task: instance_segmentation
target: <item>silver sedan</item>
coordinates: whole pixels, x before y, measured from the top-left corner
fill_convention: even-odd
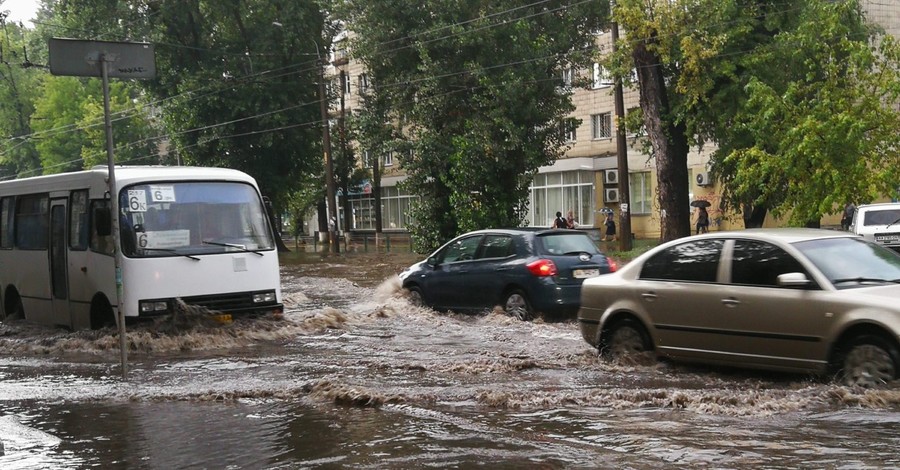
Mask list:
[[[758,229],[698,235],[665,243],[640,256],[615,273],[584,281],[578,319],[583,338],[605,355],[613,357],[645,352],[680,361],[784,371],[832,374],[845,384],[871,386],[898,379],[900,366],[900,255],[847,232],[810,229]]]

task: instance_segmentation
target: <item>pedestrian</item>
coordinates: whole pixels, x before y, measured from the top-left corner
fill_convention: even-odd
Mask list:
[[[849,231],[855,212],[855,206],[851,201],[845,204],[842,215],[841,222],[842,229],[845,231]]]
[[[708,233],[709,221],[709,216],[707,211],[705,207],[698,207],[698,214],[696,224],[696,234],[704,233]]]
[[[574,229],[578,227],[578,223],[575,219],[574,214],[572,210],[569,210],[567,216],[566,220],[567,222],[567,228],[572,229]]]
[[[609,212],[604,223],[606,229],[603,237],[600,241],[616,241],[616,226],[613,214],[612,212]]]
[[[551,228],[564,229],[569,228],[568,223],[566,219],[562,217],[562,213],[559,211],[556,212],[556,217]]]

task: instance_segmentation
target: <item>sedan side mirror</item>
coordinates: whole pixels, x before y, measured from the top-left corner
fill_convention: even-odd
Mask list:
[[[798,272],[793,272],[791,273],[787,273],[777,276],[777,285],[784,287],[806,287],[812,284],[811,282],[804,273]]]

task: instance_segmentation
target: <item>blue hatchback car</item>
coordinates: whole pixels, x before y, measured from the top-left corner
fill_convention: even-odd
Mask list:
[[[464,234],[447,243],[426,259],[404,270],[399,277],[413,302],[439,310],[468,311],[480,311],[500,305],[509,315],[522,319],[530,319],[539,314],[548,317],[574,316],[580,305],[581,286],[585,279],[616,271],[615,263],[600,251],[587,233],[579,230],[531,228],[481,230]]]

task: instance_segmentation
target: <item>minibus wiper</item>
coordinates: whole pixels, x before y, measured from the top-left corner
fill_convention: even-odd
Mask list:
[[[141,248],[142,251],[156,251],[165,252],[185,257],[198,261],[202,259],[201,258],[187,254],[177,252],[176,250],[163,248]]]
[[[238,249],[244,252],[248,252],[256,254],[259,256],[265,256],[259,250],[255,250],[247,249],[245,245],[218,242],[203,240],[202,243],[207,244]]]
[[[885,227],[886,228],[888,228],[897,223],[900,222],[900,218],[898,218],[892,222]]]

